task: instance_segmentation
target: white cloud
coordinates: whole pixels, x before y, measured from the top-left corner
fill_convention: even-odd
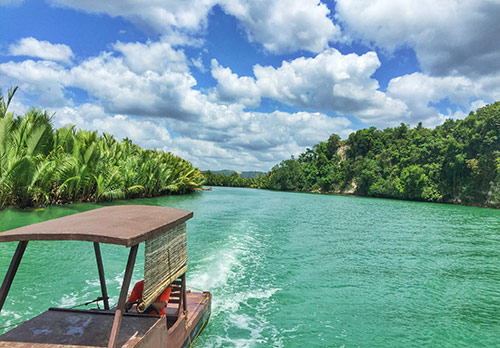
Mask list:
[[[304,151],[305,147],[309,147],[320,141],[324,141],[333,133],[349,133],[346,127],[350,126],[350,121],[342,117],[332,118],[320,113],[313,113],[301,112],[293,114],[283,112],[263,113],[243,112],[237,109],[231,109],[209,103],[206,106],[206,112],[198,122],[179,122],[169,121],[169,127],[185,140],[179,141],[176,137],[174,141],[178,148],[184,149],[184,156],[191,159],[205,169],[210,168],[216,169],[233,168],[269,170],[273,165],[288,157],[292,154],[296,155]]]
[[[220,4],[225,12],[236,17],[240,22],[250,41],[260,43],[269,52],[276,53],[293,52],[299,50],[307,50],[313,52],[319,52],[328,47],[328,41],[340,40],[340,28],[331,21],[329,8],[318,0],[186,0],[182,1],[174,0],[159,1],[155,0],[140,1],[128,0],[89,1],[67,0],[51,0],[55,4],[79,9],[92,13],[106,13],[114,17],[119,16],[123,17],[142,26],[148,27],[163,35],[172,45],[189,43],[189,35],[195,35],[206,29],[208,16],[213,6]],[[200,43],[195,40],[193,44]]]
[[[421,122],[426,126],[436,126],[440,124],[447,118],[465,118],[470,111],[474,111],[479,107],[485,104],[484,98],[489,102],[493,101],[489,95],[489,91],[485,91],[481,79],[474,81],[466,77],[434,77],[419,73],[415,73],[392,79],[389,84],[387,94],[402,101],[407,105],[410,112],[410,118],[412,125]],[[448,110],[444,113],[439,111],[437,104],[445,100],[459,107],[457,110]]]
[[[260,103],[260,95],[261,93],[256,84],[254,79],[250,77],[239,77],[231,71],[231,69],[220,66],[216,59],[212,59],[211,65],[212,67],[211,72],[213,77],[218,81],[218,85],[212,92],[211,98],[218,101],[231,104],[235,103],[243,105],[247,107],[257,107]]]
[[[40,61],[26,60],[18,63],[10,62],[0,64],[0,84],[6,86],[20,86],[20,91],[38,96],[38,100],[41,105],[50,106],[60,106],[68,103],[64,95],[64,87],[68,80],[66,68],[59,64],[49,61]]]
[[[332,111],[338,114],[352,116],[362,121],[368,126],[374,125],[380,127],[394,126],[402,122],[415,125],[419,122],[432,127],[440,124],[447,118],[462,118],[482,104],[500,100],[500,73],[493,72],[488,76],[471,78],[466,76],[455,76],[435,77],[422,73],[416,73],[393,78],[390,82],[386,92],[379,90],[379,83],[372,76],[380,66],[380,62],[375,52],[369,52],[363,55],[350,54],[344,55],[332,48],[310,58],[298,58],[289,62],[285,61],[277,68],[269,66],[254,65],[254,77],[239,77],[228,68],[221,67],[215,60],[212,65],[212,75],[219,82],[210,95],[212,99],[227,103],[236,103],[246,107],[258,106],[261,98],[271,98],[285,104],[301,109],[323,111]],[[449,110],[443,110],[442,105],[450,104]]]
[[[380,64],[375,53],[371,52],[361,56],[353,54],[343,55],[331,48],[313,58],[299,58],[290,62],[283,62],[279,68],[254,66],[254,77],[239,77],[228,68],[223,68],[215,61],[211,72],[219,83],[211,96],[227,102],[238,103],[247,107],[255,106],[261,98],[268,97],[294,107],[317,110],[331,110],[339,114],[354,116],[369,126],[374,125],[380,127],[394,126],[402,122],[414,125],[422,121],[424,126],[435,127],[448,118],[464,118],[470,112],[483,105],[500,99],[500,88],[498,84],[500,73],[473,79],[463,76],[433,77],[420,72],[391,79],[386,93],[378,90],[378,82],[371,77]],[[446,110],[442,110],[443,103],[452,105]],[[305,131],[317,128],[306,127]]]
[[[53,44],[47,41],[40,41],[32,37],[20,39],[17,43],[11,44],[9,47],[9,55],[18,56],[22,55],[32,57],[40,58],[51,61],[60,62],[67,64],[71,64],[71,59],[73,56],[73,52],[69,46],[62,44]]]
[[[169,43],[160,41],[158,42],[148,42],[145,44],[137,42],[135,43],[126,43],[118,42],[113,45],[115,51],[122,53],[124,58],[124,64],[131,69],[134,73],[141,74],[145,73],[147,71],[152,71],[157,73],[172,72],[185,73],[189,71],[186,57],[183,51],[173,49]]]
[[[193,58],[192,57],[190,61],[192,66],[193,66],[201,72],[204,73],[208,70],[204,66],[202,58],[200,55],[199,57],[195,59]]]
[[[162,71],[153,71],[158,67],[154,64],[149,67],[153,70],[145,68],[145,61],[129,63],[128,56],[115,57],[108,53],[104,53],[99,56],[88,59],[78,66],[74,67],[68,73],[70,77],[69,85],[86,90],[90,95],[100,100],[107,112],[134,115],[171,117],[175,118],[194,117],[190,110],[183,107],[184,100],[187,98],[186,91],[191,89],[196,83],[195,79],[190,75],[188,71],[182,72],[177,71],[179,63],[173,60],[173,66]],[[165,59],[165,64],[170,63]]]
[[[52,0],[53,3],[86,11],[92,13],[106,13],[113,17],[120,16],[147,27],[151,28],[161,34],[169,34],[175,32],[175,28],[195,32],[205,27],[207,18],[207,13],[216,2],[212,0],[188,0],[184,1],[172,0],[165,0],[161,1],[153,0],[142,1],[126,0],[110,0],[106,1],[92,0],[87,1],[71,0]]]
[[[61,127],[67,125],[74,125],[79,129],[103,132],[113,135],[120,141],[126,138],[132,139],[135,143],[145,148],[158,149],[169,151],[171,144],[171,137],[163,122],[158,119],[154,120],[141,118],[137,118],[121,115],[109,115],[99,106],[91,104],[83,104],[76,107],[53,108],[49,111],[54,113],[54,122],[57,127]]]
[[[163,42],[142,44],[138,43],[125,43],[118,42],[113,47],[117,50],[115,55],[110,52],[102,52],[99,56],[90,58],[73,67],[68,68],[53,62],[28,60],[18,63],[11,62],[0,64],[0,80],[7,85],[19,85],[23,91],[40,96],[39,103],[48,106],[63,106],[65,88],[74,87],[83,89],[92,97],[98,99],[101,105],[105,107],[106,112],[131,115],[171,117],[176,118],[195,117],[185,100],[191,94],[197,92],[190,90],[197,82],[190,74],[184,53],[180,50],[173,50],[168,44]]]
[[[500,4],[499,0],[486,0],[482,1],[470,0],[457,1],[439,0],[425,0],[421,1],[403,0],[399,1],[385,0],[364,0],[358,1],[338,0],[336,5],[337,17],[343,24],[346,32],[353,39],[360,39],[366,43],[391,51],[403,45],[408,45],[414,48],[420,63],[425,73],[442,76],[451,75],[480,76],[489,74],[500,69],[500,47],[498,43]]]
[[[406,106],[401,102],[390,97],[378,90],[379,86],[377,81],[371,77],[380,65],[376,52],[369,52],[363,55],[352,54],[344,55],[335,49],[331,48],[312,58],[298,58],[290,62],[284,61],[279,68],[268,66],[264,67],[259,65],[254,66],[254,77],[239,77],[228,68],[221,67],[216,61],[212,61],[212,76],[219,81],[212,96],[224,102],[238,103],[250,107],[257,106],[261,98],[265,97],[274,99],[291,106],[315,110],[330,111],[345,115],[353,115],[370,124],[387,124],[391,122],[400,122],[401,118],[407,116]]]
[[[472,79],[480,86],[483,96],[491,101],[500,101],[500,83],[499,85],[500,77],[500,70],[498,71],[492,71],[489,75],[478,78]]]
[[[226,147],[266,151],[273,150],[289,142],[295,142],[301,146],[310,145],[327,138],[331,133],[341,131],[350,125],[350,121],[342,117],[332,118],[320,113],[314,113],[300,112],[292,114],[284,112],[262,113],[248,112],[226,109],[226,112],[221,112],[224,106],[217,106],[210,103],[200,121],[204,126],[194,130],[191,122],[177,124],[171,122],[172,129],[183,135],[190,135],[200,139],[225,143]],[[312,137],[306,137],[307,129],[311,129]],[[211,111],[209,106],[215,107]]]
[[[320,52],[328,47],[328,42],[340,39],[340,28],[333,23],[328,16],[330,12],[326,5],[317,0],[258,0],[226,0],[221,1],[226,12],[233,15],[240,20],[242,26],[246,32],[249,40],[261,43],[267,51],[274,53],[294,52],[300,50],[307,50],[313,52]]]
[[[220,124],[212,128],[198,126],[221,116],[214,114],[206,114],[202,123],[183,122],[177,125],[164,119],[141,118],[108,114],[98,105],[84,104],[76,107],[51,108],[48,112],[55,113],[54,124],[58,127],[73,123],[77,128],[108,133],[120,140],[126,137],[144,148],[153,148],[171,152],[188,160],[202,169],[238,168],[244,170],[268,170],[275,164],[293,154],[297,155],[307,147],[324,140],[334,131],[345,129],[349,121],[342,118],[333,119],[321,114],[298,113],[292,114],[277,112],[272,114],[231,112],[231,117],[226,118],[226,128]],[[171,128],[179,135],[172,138],[167,128]],[[196,127],[196,132],[189,131]]]

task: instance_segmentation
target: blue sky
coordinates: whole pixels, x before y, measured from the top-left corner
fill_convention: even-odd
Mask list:
[[[496,0],[473,1],[427,0],[420,1],[358,0],[317,1],[313,0],[145,0],[140,2],[129,0],[86,1],[68,0],[0,0],[0,87],[4,92],[11,86],[20,86],[10,110],[20,114],[34,106],[54,112],[54,125],[76,124],[78,128],[110,133],[121,139],[127,137],[144,147],[170,151],[189,160],[202,169],[268,170],[275,164],[310,147],[335,132],[345,138],[354,130],[371,126],[383,128],[405,123],[415,125],[420,122],[429,127],[439,125],[447,118],[463,118],[471,111],[500,99],[500,2]]]

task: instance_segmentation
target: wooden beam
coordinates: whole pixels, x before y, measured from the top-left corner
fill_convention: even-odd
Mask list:
[[[96,258],[99,276],[101,286],[101,290],[104,303],[104,308],[105,310],[109,310],[109,302],[107,292],[106,284],[103,265],[102,258],[100,250],[100,246],[98,242],[94,242],[94,247]]]
[[[11,286],[14,278],[19,266],[21,260],[26,248],[28,241],[20,241],[14,254],[12,259],[8,270],[0,289],[0,313],[3,306]]]
[[[132,246],[130,251],[128,260],[125,272],[121,290],[118,302],[115,313],[115,315],[108,345],[108,348],[115,348],[118,337],[119,332],[124,311],[126,299],[128,292],[137,254],[138,244]]]

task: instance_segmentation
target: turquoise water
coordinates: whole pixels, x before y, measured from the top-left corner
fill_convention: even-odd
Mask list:
[[[189,260],[188,283],[192,288],[210,290],[213,294],[213,313],[209,324],[197,342],[197,347],[500,347],[500,210],[366,198],[275,192],[248,189],[214,188],[214,191],[189,195],[122,202],[128,204],[166,205],[194,211],[195,215],[188,223],[188,242]],[[79,242],[32,242],[28,247],[0,318],[0,327],[26,319],[51,306],[70,307],[98,297],[100,291],[92,244]],[[0,212],[1,230],[4,230],[93,208],[97,205],[84,204],[27,212],[8,210]],[[112,303],[116,303],[127,256],[127,248],[103,245],[104,264]],[[3,242],[0,246],[0,277],[5,274],[16,245]],[[133,280],[142,279],[143,255],[140,250]]]

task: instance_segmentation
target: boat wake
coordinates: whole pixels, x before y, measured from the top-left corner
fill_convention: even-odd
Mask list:
[[[216,242],[209,255],[201,259],[195,264],[190,264],[190,271],[187,283],[193,290],[206,289],[212,292],[212,317],[205,333],[200,338],[199,347],[249,347],[267,345],[274,346],[269,340],[268,333],[276,330],[267,318],[266,314],[272,306],[274,295],[282,289],[272,286],[272,282],[264,282],[266,262],[264,247],[256,227],[247,221],[240,221],[229,229],[229,233]]]

